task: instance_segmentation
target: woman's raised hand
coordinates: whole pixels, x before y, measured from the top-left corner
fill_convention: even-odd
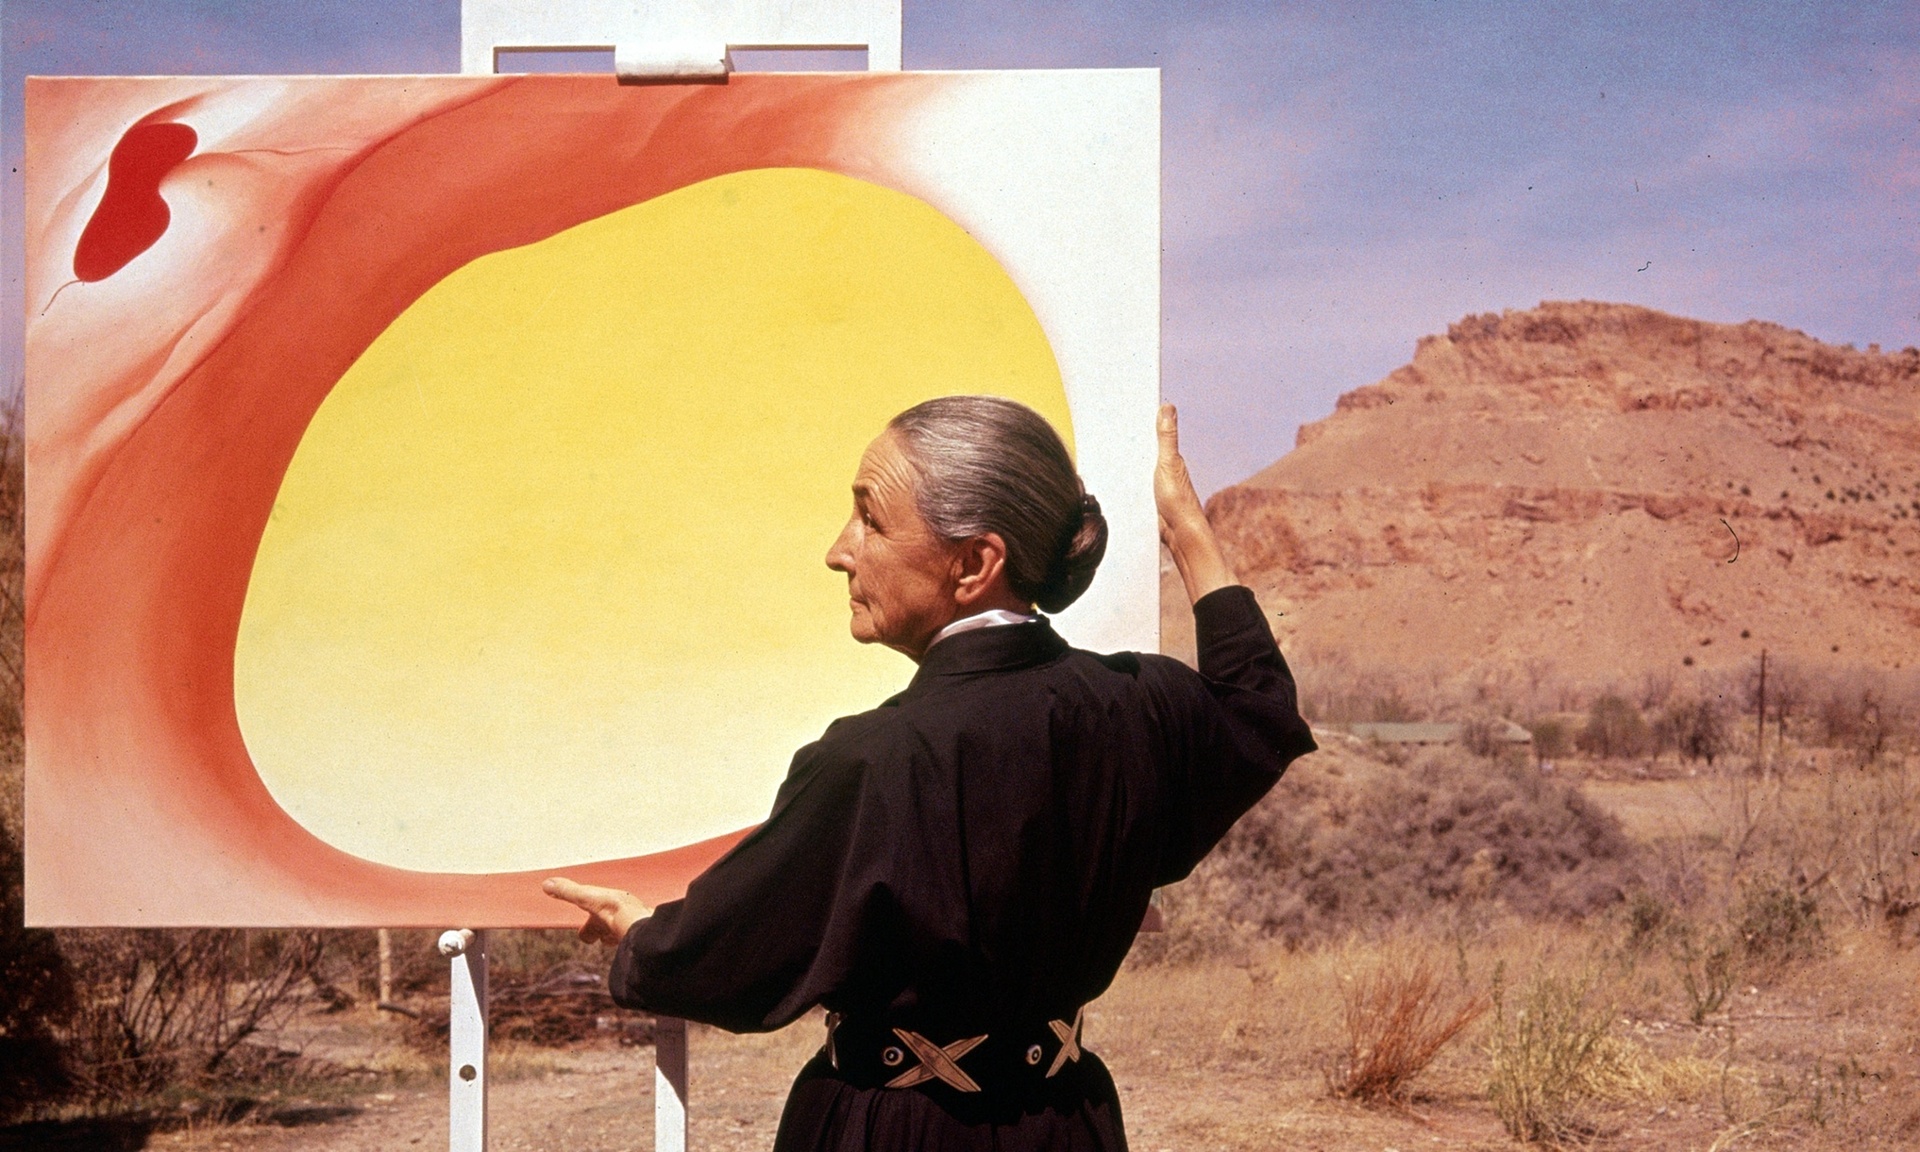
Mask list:
[[[1178,444],[1178,417],[1174,405],[1161,405],[1157,417],[1158,459],[1153,480],[1161,537],[1173,558],[1192,602],[1217,589],[1238,583],[1226,560],[1198,496]]]
[[[582,941],[618,945],[635,923],[652,915],[652,910],[629,891],[579,884],[568,879],[556,877],[545,881],[541,887],[547,895],[575,905],[589,915],[579,932]]]

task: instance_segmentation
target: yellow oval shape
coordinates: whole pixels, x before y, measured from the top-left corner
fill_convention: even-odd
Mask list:
[[[718,177],[466,265],[427,292],[375,339],[321,406],[290,464],[253,569],[236,648],[235,701],[246,746],[273,797],[315,835],[357,856],[412,869],[483,872],[540,868],[659,852],[763,820],[792,752],[838,715],[867,709],[905,684],[913,667],[896,654],[849,639],[844,577],[824,567],[824,553],[850,509],[849,485],[862,449],[894,413],[933,395],[983,391],[1026,402],[1071,435],[1060,372],[1033,312],[999,264],[954,223],[920,200],[841,175],[774,168]]]

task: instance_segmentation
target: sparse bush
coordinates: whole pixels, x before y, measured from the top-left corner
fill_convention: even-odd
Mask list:
[[[1679,922],[1670,936],[1670,954],[1687,1000],[1689,1020],[1697,1026],[1723,1007],[1739,978],[1742,952],[1740,939],[1722,924],[1714,923],[1704,929],[1690,923]]]
[[[1590,1132],[1583,1108],[1600,1093],[1610,1054],[1612,1010],[1599,996],[1597,976],[1569,977],[1546,972],[1536,973],[1517,993],[1505,987],[1503,973],[1496,972],[1492,997],[1494,1020],[1486,1048],[1491,1068],[1487,1092],[1496,1114],[1513,1137],[1527,1143],[1562,1144]]]
[[[1406,1100],[1413,1078],[1426,1069],[1440,1050],[1487,1011],[1487,998],[1460,990],[1450,995],[1426,958],[1390,953],[1361,975],[1347,979],[1342,988],[1347,1046],[1341,1063],[1329,1073],[1329,1087],[1336,1096],[1368,1102],[1397,1102]]]
[[[1723,1008],[1738,982],[1763,958],[1775,955],[1758,935],[1774,928],[1782,914],[1769,889],[1768,896],[1729,912],[1723,905],[1691,916],[1647,891],[1636,892],[1625,902],[1623,953],[1634,961],[1658,950],[1667,957],[1680,984],[1690,1022],[1698,1025]],[[1790,929],[1804,939],[1806,921],[1794,921]]]
[[[1648,751],[1650,744],[1650,732],[1638,708],[1631,702],[1616,694],[1608,693],[1596,698],[1590,706],[1587,722],[1580,733],[1577,742],[1581,751],[1603,758],[1627,758],[1641,755]]]

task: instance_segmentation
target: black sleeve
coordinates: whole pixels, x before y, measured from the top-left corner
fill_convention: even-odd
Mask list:
[[[862,943],[898,922],[898,914],[881,868],[892,856],[894,808],[866,765],[829,741],[800,750],[768,820],[690,884],[685,899],[663,903],[652,917],[635,924],[618,947],[608,981],[614,1000],[622,1006],[705,1022],[739,1033],[781,1028],[842,984]]]
[[[1168,756],[1171,816],[1157,884],[1183,879],[1251,806],[1264,796],[1294,759],[1316,749],[1309,727],[1299,714],[1294,680],[1250,589],[1235,585],[1213,591],[1194,603],[1199,676],[1176,664],[1169,688]]]

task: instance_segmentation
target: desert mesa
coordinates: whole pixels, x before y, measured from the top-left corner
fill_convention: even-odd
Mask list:
[[[1332,416],[1300,428],[1295,449],[1253,477],[1216,493],[1207,508],[1243,576],[1279,616],[1279,631],[1304,668],[1318,655],[1358,669],[1390,668],[1487,697],[1551,680],[1586,692],[1648,676],[1735,669],[1762,652],[1811,668],[1899,671],[1920,661],[1920,350],[1837,347],[1769,322],[1709,323],[1624,304],[1548,302],[1530,310],[1471,316],[1419,342],[1411,363],[1340,397]],[[1190,650],[1190,624],[1164,612],[1169,651]]]

